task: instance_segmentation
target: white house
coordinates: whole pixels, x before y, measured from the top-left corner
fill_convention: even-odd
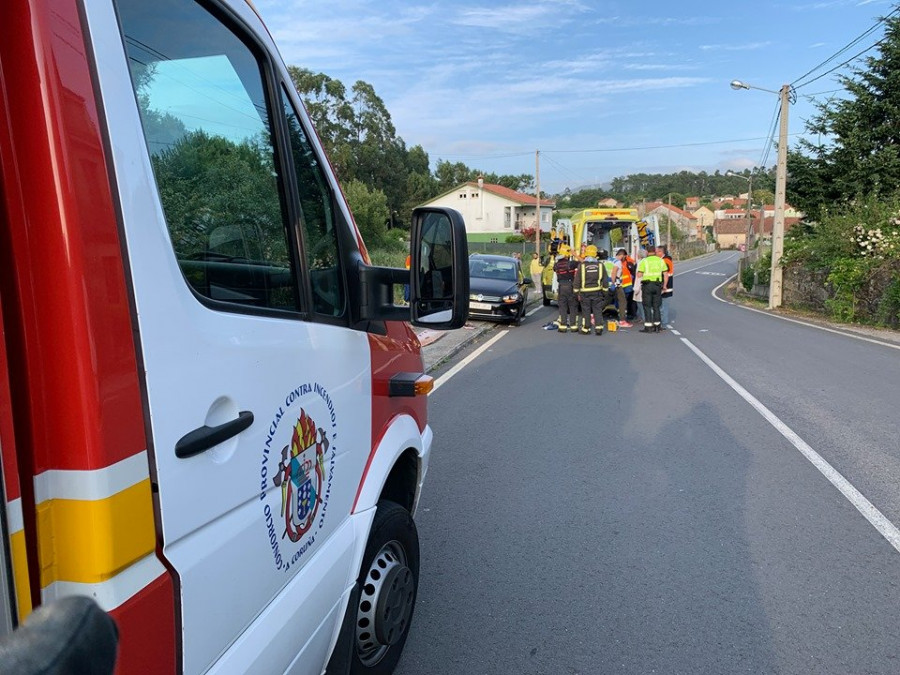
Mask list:
[[[434,206],[454,208],[461,213],[465,221],[468,238],[473,241],[502,241],[506,236],[519,233],[522,229],[535,227],[536,221],[536,198],[500,185],[490,184],[480,180],[467,182],[424,203],[420,206]],[[549,232],[552,224],[552,212],[555,207],[555,202],[542,199],[540,205],[542,231]]]

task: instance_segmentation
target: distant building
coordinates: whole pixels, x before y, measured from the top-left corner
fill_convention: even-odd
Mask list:
[[[721,248],[738,248],[746,243],[748,224],[747,219],[715,219],[713,227],[717,245]],[[762,239],[766,241],[771,239],[774,223],[774,217],[768,217],[763,220]],[[751,219],[749,225],[754,238],[760,238],[758,214],[756,218]],[[786,232],[800,221],[798,217],[786,218],[784,226]]]
[[[698,232],[698,238],[705,238],[704,228],[714,225],[715,213],[705,206],[694,209],[691,214],[696,220],[696,225]]]
[[[747,234],[747,225],[746,221],[730,219],[716,219],[714,222],[714,234],[716,243],[719,248],[724,249],[740,248],[746,244]]]
[[[685,210],[692,212],[699,208],[700,208],[700,196],[691,196],[685,198]]]
[[[659,218],[668,218],[681,231],[690,238],[698,238],[697,225],[696,226],[697,219],[690,213],[676,206],[660,202],[651,202],[643,205],[643,215],[655,214]]]
[[[523,229],[536,227],[536,197],[499,185],[470,181],[454,188],[420,205],[455,208],[464,218],[468,238],[472,241],[504,241],[506,236],[520,233]],[[540,229],[545,232],[550,232],[552,221],[552,213],[556,203],[542,198],[540,206]]]
[[[621,204],[616,200],[611,198],[607,198],[599,201],[598,203],[598,207],[603,208],[618,208]]]

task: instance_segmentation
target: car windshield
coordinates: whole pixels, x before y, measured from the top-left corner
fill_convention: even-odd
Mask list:
[[[470,278],[477,278],[494,279],[508,281],[517,281],[516,264],[513,260],[507,261],[502,260],[496,261],[470,260]]]

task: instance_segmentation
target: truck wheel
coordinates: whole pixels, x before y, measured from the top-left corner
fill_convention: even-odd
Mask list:
[[[415,524],[409,512],[394,502],[382,500],[378,504],[358,579],[360,591],[355,624],[355,642],[351,671],[355,675],[385,675],[392,673],[400,657],[409,631],[417,593],[419,566],[419,545]]]

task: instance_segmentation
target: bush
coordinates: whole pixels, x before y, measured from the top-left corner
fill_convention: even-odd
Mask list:
[[[505,243],[524,243],[526,240],[525,236],[521,235],[508,235],[505,239]]]
[[[826,306],[834,318],[840,321],[851,322],[859,319],[859,307],[860,293],[863,289],[870,274],[870,264],[863,259],[846,258],[837,261],[833,264],[827,280],[833,289],[833,295],[825,301]]]
[[[753,287],[755,280],[755,270],[753,265],[748,265],[743,268],[741,274],[741,284],[748,293]]]

